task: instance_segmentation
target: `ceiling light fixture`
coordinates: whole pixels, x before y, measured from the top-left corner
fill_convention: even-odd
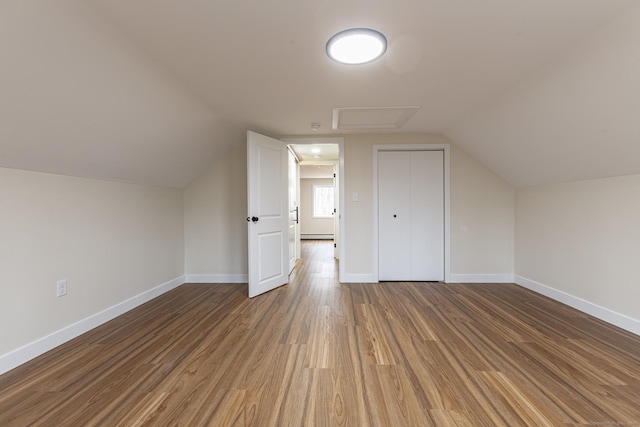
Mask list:
[[[382,56],[385,52],[387,47],[387,41],[383,34],[375,30],[364,28],[356,28],[340,32],[331,37],[327,43],[326,48],[327,55],[333,60],[340,63],[355,65],[356,64],[363,64],[371,62]]]

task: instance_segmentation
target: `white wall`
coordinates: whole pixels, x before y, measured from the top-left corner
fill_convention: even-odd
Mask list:
[[[514,189],[442,136],[421,134],[380,134],[376,135],[345,135],[345,206],[342,211],[346,214],[345,237],[346,276],[365,279],[373,275],[372,233],[373,229],[373,144],[451,144],[451,272],[453,281],[511,281],[513,276],[514,206]],[[358,202],[353,202],[351,198],[354,192],[358,192]]]
[[[516,231],[515,268],[518,282],[612,322],[640,333],[640,287],[638,283],[638,262],[640,258],[640,175],[628,176],[533,187],[519,188],[516,193]],[[627,321],[616,314],[636,319],[635,323]]]
[[[488,281],[513,281],[506,276],[513,276],[514,263],[515,189],[458,147],[452,144],[451,149],[451,236],[452,258],[451,262],[452,280],[477,282]]]
[[[184,190],[185,244],[185,271],[188,281],[210,282],[214,281],[229,282],[246,282],[247,271],[247,172],[246,145],[241,145],[226,153],[202,175],[194,181]]]
[[[486,168],[452,144],[451,157],[451,277],[457,281],[511,281],[513,277],[514,189]],[[245,281],[247,272],[246,189],[246,148],[242,146],[228,153],[185,190],[185,261],[187,281]],[[343,212],[346,220],[344,241],[345,249],[346,273],[348,277],[365,279],[373,276],[372,234],[373,230],[373,144],[439,144],[451,142],[440,136],[430,135],[385,134],[381,135],[345,135],[345,206]],[[351,202],[352,192],[359,192],[359,202]]]
[[[313,218],[313,186],[318,184],[323,185],[333,185],[333,179],[300,179],[300,225],[302,237],[306,234],[319,235],[329,235],[333,236],[334,232],[334,218]]]
[[[102,311],[148,291],[182,276],[184,260],[182,194],[180,190],[0,168],[0,269],[3,281],[0,292],[0,372],[3,366],[3,355],[84,320]],[[56,280],[68,280],[68,295],[56,298]]]

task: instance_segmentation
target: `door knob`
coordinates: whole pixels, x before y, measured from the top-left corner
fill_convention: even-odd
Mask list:
[[[394,214],[393,217],[396,218],[397,216],[398,215]]]
[[[254,221],[254,223],[258,222],[259,218],[255,216],[254,215],[251,219],[253,223]]]

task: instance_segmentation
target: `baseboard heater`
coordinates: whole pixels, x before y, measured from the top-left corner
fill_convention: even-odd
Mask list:
[[[332,234],[301,234],[300,238],[303,240],[332,240],[334,239],[334,235]]]

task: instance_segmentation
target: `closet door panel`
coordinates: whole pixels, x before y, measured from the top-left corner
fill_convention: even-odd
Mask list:
[[[379,280],[411,280],[411,259],[410,255],[411,247],[411,167],[411,152],[379,152],[378,157],[378,194]]]
[[[410,166],[410,182],[411,218],[410,233],[411,237],[410,250],[411,280],[420,281],[437,281],[444,280],[444,153],[440,151],[416,151],[411,153]]]

